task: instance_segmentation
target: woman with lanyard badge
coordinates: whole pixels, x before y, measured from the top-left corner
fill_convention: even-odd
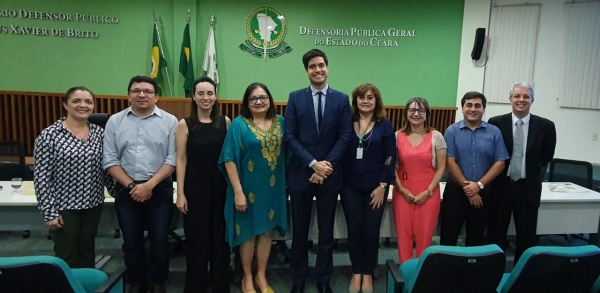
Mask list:
[[[377,254],[380,226],[390,183],[394,181],[394,165],[396,161],[396,156],[394,130],[389,119],[385,117],[385,113],[380,92],[374,85],[367,83],[359,86],[352,91],[352,115],[355,134],[350,138],[343,162],[344,187],[341,194],[341,199],[348,229],[349,254],[352,266],[353,275],[349,288],[349,292],[373,292],[372,274],[377,262]]]

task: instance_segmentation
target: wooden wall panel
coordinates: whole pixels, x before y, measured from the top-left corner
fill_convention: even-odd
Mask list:
[[[27,155],[32,155],[34,141],[41,131],[64,115],[64,110],[62,106],[62,99],[65,94],[57,93],[25,92],[0,91],[0,141],[20,140],[25,144]],[[114,114],[128,107],[129,103],[126,96],[119,96],[97,95],[95,102],[95,112]],[[162,109],[181,119],[188,116],[190,112],[191,103],[190,99],[180,98],[160,98],[157,105]],[[447,127],[455,121],[457,107],[432,107],[431,123],[433,127],[443,133]],[[239,115],[241,106],[241,100],[219,100],[221,113],[233,119]],[[387,115],[396,129],[400,128],[405,118],[403,114],[403,106],[385,106]],[[278,114],[284,115],[286,102],[275,102]]]

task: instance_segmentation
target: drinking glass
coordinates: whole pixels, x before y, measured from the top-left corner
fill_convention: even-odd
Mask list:
[[[14,190],[13,193],[20,193],[20,189],[23,184],[23,182],[22,178],[12,178],[11,181],[11,186]]]

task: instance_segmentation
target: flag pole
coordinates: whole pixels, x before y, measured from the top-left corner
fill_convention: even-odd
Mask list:
[[[208,41],[210,41],[210,31],[213,31],[213,35],[214,33],[214,25],[216,22],[216,17],[214,14],[211,16],[211,20],[209,32],[209,37],[207,43],[208,46]],[[209,54],[209,51],[205,49],[204,56],[203,60],[207,60],[206,59],[207,54]],[[204,66],[204,63],[203,61],[202,68],[201,67],[203,73],[204,69],[203,71]]]
[[[154,22],[157,33],[158,43],[159,43],[159,47],[162,58],[166,60],[164,56],[164,52],[162,46],[159,29],[158,30],[157,19],[154,15]],[[168,69],[168,66],[166,66],[165,69],[167,77],[168,84],[169,88],[170,96],[173,97],[172,87],[170,81]]]
[[[191,18],[191,12],[189,8],[187,11],[187,15],[186,20],[189,25]]]
[[[214,37],[214,27],[216,23],[216,16],[212,14],[211,18],[211,22],[205,49],[203,60],[201,68],[201,72],[212,78],[216,84],[219,84],[218,77],[218,72],[216,62],[216,51]]]
[[[264,39],[266,40],[263,40],[263,51],[264,59],[266,62],[267,58],[267,46],[268,40]],[[268,30],[268,23],[267,19],[268,13],[268,7],[265,6],[265,24],[264,26],[265,30]],[[265,37],[268,35],[265,31]]]
[[[212,30],[213,39],[214,41],[214,28],[216,21],[216,17],[214,13],[211,17],[210,30],[211,32]],[[217,87],[218,85],[218,77],[217,79]],[[216,53],[216,48],[215,51]],[[216,62],[215,60],[214,62]],[[214,79],[214,76],[213,77]]]

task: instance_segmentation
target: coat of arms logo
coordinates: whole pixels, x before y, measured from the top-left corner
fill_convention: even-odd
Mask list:
[[[256,57],[263,58],[275,58],[292,51],[292,48],[285,43],[284,40],[287,33],[287,27],[286,20],[282,13],[276,8],[269,6],[262,6],[254,9],[249,15],[245,25],[248,38],[244,43],[240,44],[240,49],[249,53]]]

